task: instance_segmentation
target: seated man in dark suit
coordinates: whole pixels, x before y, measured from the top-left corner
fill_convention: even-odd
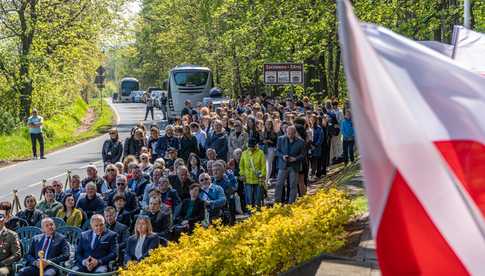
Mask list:
[[[29,252],[25,257],[28,265],[20,271],[18,275],[22,276],[26,276],[30,275],[34,276],[39,275],[40,262],[43,262],[44,270],[44,275],[57,275],[58,271],[52,266],[48,266],[44,259],[39,259],[38,251],[43,251],[45,255],[45,259],[49,260],[54,263],[59,264],[69,259],[69,245],[65,237],[61,234],[56,232],[56,227],[54,221],[50,218],[44,218],[41,223],[43,234],[36,235],[32,239]]]
[[[102,273],[108,271],[108,266],[110,262],[117,259],[118,250],[117,235],[116,233],[110,230],[106,229],[104,216],[97,214],[91,217],[91,229],[82,233],[79,244],[76,250],[76,267],[73,269],[76,271],[94,273]]]
[[[12,271],[12,264],[21,259],[21,252],[19,240],[17,234],[13,231],[8,229],[5,225],[5,214],[0,211],[0,276],[8,276]]]
[[[117,239],[119,251],[118,254],[120,262],[121,261],[124,254],[126,242],[129,236],[129,231],[128,226],[116,221],[116,211],[114,207],[110,206],[109,206],[105,208],[104,215],[107,229],[111,230],[117,234]]]

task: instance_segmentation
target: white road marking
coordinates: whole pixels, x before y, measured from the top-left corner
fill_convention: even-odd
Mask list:
[[[19,190],[19,192],[27,189],[30,188],[37,186],[42,184],[42,181],[40,181],[29,185],[28,186],[26,189]],[[54,176],[44,179],[47,181],[49,181],[62,176],[66,175],[67,174],[66,172],[61,174]]]

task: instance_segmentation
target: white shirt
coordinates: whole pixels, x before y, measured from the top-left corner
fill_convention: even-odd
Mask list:
[[[143,256],[143,247],[144,241],[146,237],[146,235],[140,235],[137,242],[135,249],[135,256],[138,260],[142,258]]]

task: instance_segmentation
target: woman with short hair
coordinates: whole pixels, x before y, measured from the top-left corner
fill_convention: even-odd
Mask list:
[[[129,261],[139,261],[148,256],[151,250],[156,249],[160,244],[160,239],[158,235],[153,232],[151,222],[149,216],[140,215],[137,219],[135,225],[135,234],[128,238],[124,259],[125,266]]]
[[[62,204],[59,202],[55,200],[55,189],[51,186],[47,186],[42,189],[42,195],[44,196],[44,200],[43,200],[38,204],[36,208],[44,213],[46,216],[51,217],[55,217],[58,211],[58,210],[62,208]]]

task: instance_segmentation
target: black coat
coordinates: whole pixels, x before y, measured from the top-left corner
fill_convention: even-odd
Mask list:
[[[190,197],[189,199],[185,199],[182,203],[182,205],[178,213],[175,215],[176,219],[175,218],[175,223],[178,224],[185,220],[188,220],[190,229],[193,229],[195,224],[200,222],[204,219],[205,211],[204,203],[201,199],[197,198],[191,214],[188,217],[188,211],[191,200]]]
[[[120,161],[123,153],[123,147],[122,143],[118,140],[115,141],[111,139],[107,139],[103,144],[102,153],[103,162],[105,163],[109,163],[113,164]]]
[[[193,182],[189,177],[184,183],[181,182],[179,177],[176,175],[172,176],[169,176],[169,183],[171,184],[172,188],[176,190],[181,200],[183,200],[187,198],[190,198],[189,189],[191,184],[192,186]]]
[[[27,221],[29,224],[29,226],[36,226],[38,222],[42,220],[43,216],[43,214],[40,210],[36,209],[32,210],[33,211],[29,210],[26,209],[19,212],[16,216]]]
[[[151,221],[152,227],[154,232],[164,235],[167,234],[169,229],[171,225],[171,216],[170,212],[162,212],[161,210],[156,213],[153,213],[146,210],[145,210],[140,213],[140,215],[144,215],[149,217]]]
[[[137,157],[138,158],[140,154],[142,147],[145,146],[144,141],[142,140],[137,140],[132,136],[128,138],[126,138],[123,149],[123,157],[125,157],[129,155],[133,155]]]
[[[137,213],[139,210],[139,206],[136,194],[133,192],[129,191],[125,191],[124,193],[126,204],[124,209],[128,212],[134,214],[132,213]],[[114,206],[114,200],[113,202],[114,197],[117,193],[117,191],[116,190],[107,195],[107,200],[106,200],[108,205],[110,206]]]
[[[187,161],[190,153],[194,153],[198,155],[199,153],[197,140],[195,136],[191,136],[190,138],[182,137],[182,139],[180,139],[180,149],[178,152],[178,156],[184,160],[185,161]]]
[[[128,226],[125,225],[119,222],[116,222],[112,225],[106,224],[107,229],[108,229],[116,233],[117,233],[117,240],[119,249],[122,250],[126,247],[126,242],[129,236],[129,231]]]

